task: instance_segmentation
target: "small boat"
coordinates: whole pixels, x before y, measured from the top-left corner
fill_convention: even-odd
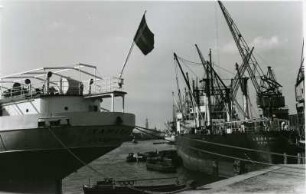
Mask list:
[[[107,178],[102,181],[97,181],[97,183],[96,184],[92,186],[88,185],[83,185],[83,188],[84,194],[136,194],[163,193],[170,192],[172,193],[186,190],[191,189],[192,181],[191,184],[180,184],[177,178],[176,179],[176,183],[171,184],[153,185],[135,185],[136,182],[141,181],[147,181],[160,180],[158,179],[152,179],[132,180],[116,181],[110,178]],[[162,179],[173,179],[173,177],[171,178],[159,178]]]
[[[137,160],[137,159],[134,154],[135,153],[129,153],[126,159],[126,162],[136,162]]]
[[[138,163],[139,162],[146,162],[147,158],[147,155],[143,153],[138,152],[136,158]]]
[[[162,142],[153,142],[154,145],[159,144],[164,144],[168,143],[164,141]]]
[[[164,139],[169,142],[167,143],[169,144],[174,144],[175,142],[175,138],[176,138],[175,134],[168,134],[170,135],[165,135]]]
[[[148,158],[146,163],[146,167],[148,170],[152,170],[161,172],[170,173],[176,172],[176,166],[173,165],[172,159],[168,158],[165,158],[158,157],[154,158]]]
[[[180,166],[182,162],[180,157],[178,155],[176,150],[172,149],[168,150],[163,150],[158,152],[160,153],[158,153],[161,158],[171,160],[173,165],[176,167]]]
[[[157,149],[156,151],[145,152],[144,155],[148,156],[146,157],[148,158],[157,157],[158,155]]]
[[[137,144],[138,142],[135,136],[134,135],[131,141],[132,143]]]
[[[126,162],[144,162],[148,159],[147,158],[146,154],[140,153],[138,152],[137,154],[131,153],[130,152],[126,159]]]

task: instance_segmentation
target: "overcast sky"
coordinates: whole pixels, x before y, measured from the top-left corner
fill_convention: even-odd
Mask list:
[[[199,62],[199,58],[194,47],[195,43],[199,45],[205,58],[211,47],[215,63],[233,72],[235,62],[241,63],[240,56],[217,2],[213,1],[199,2],[119,2],[107,2],[103,1],[89,2],[69,2],[15,1],[0,1],[1,55],[0,76],[44,66],[54,66],[71,65],[81,62],[96,65],[102,76],[117,76],[121,69],[144,11],[147,10],[146,18],[149,27],[155,35],[155,49],[145,57],[136,46],[129,60],[123,76],[125,80],[125,90],[128,92],[126,110],[136,114],[137,125],[144,125],[146,116],[149,120],[150,127],[162,128],[164,122],[172,118],[172,92],[176,89],[175,76],[175,67],[173,59],[173,52],[189,60]],[[291,113],[296,113],[295,107],[294,86],[300,62],[303,35],[302,26],[302,1],[242,2],[232,2],[226,1],[224,4],[232,16],[242,34],[250,46],[255,46],[255,53],[262,68],[266,71],[266,66],[271,65],[278,80],[283,86],[283,91]],[[216,69],[225,78],[232,78],[232,74]]]

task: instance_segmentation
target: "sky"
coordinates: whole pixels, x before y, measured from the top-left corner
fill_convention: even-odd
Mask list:
[[[196,62],[201,61],[193,44],[197,44],[206,58],[209,50],[212,49],[212,58],[217,65],[228,70],[216,69],[221,76],[228,79],[234,77],[230,72],[235,72],[234,63],[241,63],[241,59],[217,1],[151,1],[124,2],[120,1],[95,1],[89,2],[79,1],[0,1],[0,76],[46,66],[63,66],[84,63],[96,65],[101,75],[106,77],[118,75],[123,65],[145,9],[147,24],[155,36],[155,47],[152,52],[145,56],[135,46],[123,74],[125,82],[124,88],[128,94],[126,98],[126,111],[136,114],[136,124],[143,127],[148,117],[150,127],[164,128],[164,123],[172,118],[172,91],[176,91],[176,67],[173,57],[173,52],[186,59]],[[224,1],[224,5],[228,10],[248,44],[255,47],[255,56],[263,70],[267,71],[267,65],[272,67],[277,79],[283,86],[283,90],[291,114],[296,113],[295,104],[294,86],[300,63],[303,37],[303,6],[302,1]],[[198,69],[198,73],[204,70]]]

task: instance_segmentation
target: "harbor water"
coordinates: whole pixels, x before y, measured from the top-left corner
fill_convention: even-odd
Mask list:
[[[126,160],[127,155],[132,152],[135,153],[140,152],[159,151],[164,150],[175,149],[175,145],[171,145],[164,143],[160,140],[152,140],[148,141],[140,141],[136,144],[131,142],[127,142],[123,143],[120,147],[110,152],[89,164],[92,169],[91,169],[86,166],[83,167],[74,173],[63,179],[62,183],[63,193],[68,194],[79,194],[83,193],[82,188],[83,184],[95,184],[97,180],[101,180],[105,178],[112,178],[116,180],[141,179],[160,178],[174,177],[178,177],[180,181],[185,182],[189,180],[194,180],[200,185],[210,183],[217,180],[215,178],[198,172],[189,171],[183,167],[179,167],[176,173],[164,173],[153,171],[148,171],[144,162],[127,163]],[[152,184],[165,183],[166,180],[158,180],[154,182],[149,182]],[[173,183],[174,180],[167,180]],[[95,170],[99,172],[95,172]]]

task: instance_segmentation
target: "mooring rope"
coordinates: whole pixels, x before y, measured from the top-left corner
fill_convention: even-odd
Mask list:
[[[237,149],[250,151],[255,152],[263,153],[268,154],[282,156],[284,156],[284,154],[282,154],[275,152],[271,152],[262,150],[258,150],[254,149],[241,147],[237,146],[234,146],[226,144],[211,142],[204,140],[197,139],[193,139],[186,137],[183,138],[189,139],[193,141],[201,142],[203,143],[215,145],[225,147]],[[286,154],[287,157],[298,158],[298,156],[292,155],[288,155]]]
[[[261,162],[253,160],[241,158],[233,156],[222,154],[214,152],[212,152],[201,149],[186,145],[185,146],[193,150],[199,151],[200,152],[209,154],[218,156],[232,159],[237,160],[248,162],[256,163],[259,164],[269,166],[275,166],[276,164],[269,163],[265,162]],[[300,169],[305,171],[305,168],[302,168],[290,166],[285,166],[285,168]],[[302,171],[301,173],[303,173]],[[297,176],[299,176],[298,174]],[[303,176],[305,176],[304,174]]]
[[[246,150],[255,152],[259,152],[274,155],[284,156],[285,155],[281,154],[275,152],[271,152],[260,150],[253,149],[234,146],[218,143],[210,142],[203,140],[197,140],[186,137],[183,138],[189,139],[193,141],[199,141],[204,143],[213,144],[220,146],[233,148],[236,149]],[[196,149],[197,151],[201,151],[207,153],[220,156],[223,157],[227,157],[233,159],[237,159],[249,162],[266,165],[271,165],[269,166],[276,165],[276,164],[269,163],[257,161],[250,159],[239,158],[237,157],[226,155],[214,152],[212,152],[204,150],[190,146],[186,145],[184,145],[191,148],[189,149]],[[288,168],[298,169],[302,169],[305,170],[305,168],[301,168],[297,167],[285,166]],[[288,157],[298,158],[297,156],[291,155],[286,155]],[[142,130],[135,127],[140,131],[146,133],[144,130],[145,128],[142,127]],[[154,134],[152,134],[148,133],[153,136],[154,136]],[[164,141],[170,141],[168,140],[164,139],[166,140]],[[155,135],[157,138],[158,136]]]
[[[94,168],[90,166],[90,165],[85,162],[80,158],[65,145],[57,136],[52,130],[51,127],[48,127],[48,129],[52,135],[64,149],[65,149],[78,161],[84,166],[85,166],[94,172],[103,177],[106,176]]]

